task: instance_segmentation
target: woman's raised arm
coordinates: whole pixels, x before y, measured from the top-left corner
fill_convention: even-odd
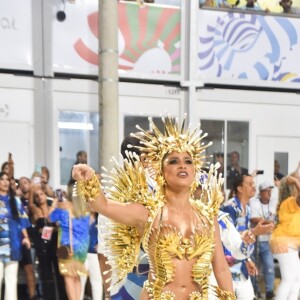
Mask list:
[[[29,210],[32,214],[34,222],[37,218],[38,212],[37,210],[38,210],[34,202],[34,195],[37,189],[39,188],[41,188],[36,185],[32,184],[32,185],[29,191],[28,204],[28,208]]]
[[[100,186],[99,180],[94,177],[96,177],[95,172],[92,168],[85,164],[78,164],[73,166],[72,176],[76,181],[81,182],[90,190],[93,197],[89,199],[86,199],[89,203],[90,206],[93,211],[100,213],[116,222],[126,225],[134,226],[141,229],[144,225],[148,217],[148,211],[142,204],[136,203],[123,203],[107,199],[102,190]]]

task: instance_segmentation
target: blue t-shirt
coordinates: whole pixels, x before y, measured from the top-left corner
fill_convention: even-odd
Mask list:
[[[90,216],[86,215],[78,218],[71,218],[72,226],[72,244],[74,255],[73,254],[74,259],[84,262],[86,258],[88,250],[89,244],[89,222]],[[59,241],[61,245],[70,245],[69,220],[69,211],[65,209],[57,208],[49,216],[51,222],[59,222]]]
[[[250,209],[249,205],[246,205],[246,210],[244,213],[240,200],[236,197],[231,198],[233,199],[228,200],[228,202],[222,208],[221,206],[222,211],[227,212],[229,215],[232,221],[238,232],[242,232],[248,229],[250,229]],[[246,277],[244,278],[248,278],[248,273],[245,264],[245,260],[244,260],[239,263],[236,264],[232,267],[230,269],[232,273],[241,273]],[[232,254],[226,248],[225,250],[225,254]]]

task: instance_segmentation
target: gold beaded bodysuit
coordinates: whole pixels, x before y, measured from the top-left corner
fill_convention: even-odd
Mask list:
[[[175,299],[173,293],[169,291],[162,291],[166,284],[172,282],[176,269],[173,263],[173,259],[193,261],[193,266],[191,271],[193,280],[200,287],[201,293],[196,290],[190,294],[190,299],[207,299],[208,287],[208,282],[209,276],[205,276],[211,273],[211,262],[214,250],[214,241],[213,218],[209,219],[204,215],[200,213],[199,203],[190,200],[195,214],[197,215],[198,222],[194,231],[188,236],[182,236],[182,233],[176,228],[162,222],[162,217],[165,207],[161,208],[155,220],[159,219],[158,224],[150,223],[146,229],[143,242],[143,246],[148,255],[150,268],[150,280],[146,282],[145,287],[151,299]]]
[[[125,168],[115,165],[114,172],[109,175],[111,186],[104,189],[110,199],[122,202],[137,202],[142,204],[149,210],[149,215],[142,238],[134,227],[112,222],[107,227],[107,231],[104,236],[107,258],[114,274],[117,278],[112,281],[121,281],[138,263],[138,255],[141,243],[148,256],[150,268],[149,280],[144,285],[150,299],[159,300],[171,300],[176,298],[171,291],[163,290],[166,285],[173,281],[175,270],[172,260],[176,259],[194,261],[191,273],[193,280],[199,288],[190,294],[189,299],[208,299],[209,281],[214,250],[214,217],[218,215],[219,206],[223,199],[221,193],[222,179],[217,179],[213,165],[207,176],[206,183],[202,185],[202,196],[200,200],[195,201],[191,199],[190,201],[198,221],[194,232],[188,237],[183,237],[179,230],[161,221],[165,204],[164,196],[158,193],[154,197],[153,192],[149,191],[143,167],[142,169],[137,161],[134,165],[125,163]],[[219,299],[233,299],[232,295],[215,287],[211,288]]]

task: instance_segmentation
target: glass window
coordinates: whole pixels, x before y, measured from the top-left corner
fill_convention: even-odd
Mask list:
[[[224,176],[224,152],[225,126],[225,122],[220,120],[201,120],[201,128],[203,132],[203,133],[207,133],[208,135],[203,141],[206,143],[212,142],[213,144],[209,147],[208,147],[206,151],[206,155],[210,157],[208,160],[210,163],[214,163],[218,162],[222,165],[221,166],[218,173],[222,173]]]
[[[281,179],[288,174],[288,153],[286,152],[274,152],[274,179]]]
[[[146,130],[150,130],[149,125],[148,117],[146,116],[134,116],[130,115],[132,116],[125,116],[124,119],[124,137],[125,137],[131,133],[133,132],[137,132],[138,130],[135,125],[139,125],[142,129]],[[152,117],[153,121],[160,130],[163,130],[163,126],[162,121],[160,117]]]
[[[227,188],[231,190],[234,178],[237,174],[241,174],[241,175],[249,173],[248,169],[249,153],[249,122],[232,121],[228,121],[227,126]]]
[[[99,158],[98,159],[99,136],[99,117],[98,113],[90,112],[60,111],[58,121],[60,153],[60,171],[61,185],[66,185],[70,179],[71,169],[76,160],[76,154],[80,151],[85,151],[87,154],[87,163],[96,170],[98,170]]]
[[[226,188],[229,189],[232,187],[233,180],[237,173],[241,173],[243,174],[248,173],[249,139],[249,123],[247,122],[232,121],[212,120],[201,120],[201,129],[209,135],[203,140],[206,144],[211,141],[213,142],[212,146],[208,147],[206,151],[207,159],[209,163],[215,163],[219,162],[221,166],[217,171],[226,177]],[[226,163],[227,168],[223,168]]]

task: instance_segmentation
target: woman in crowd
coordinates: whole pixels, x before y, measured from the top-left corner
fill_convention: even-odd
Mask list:
[[[54,207],[55,202],[50,206],[48,205],[47,196],[41,185],[33,185],[29,195],[29,211],[31,212],[32,220],[34,227],[33,240],[39,263],[38,268],[39,275],[42,287],[43,299],[48,300],[56,299],[56,293],[55,282],[56,282],[60,300],[64,300],[67,298],[65,290],[63,277],[59,274],[57,256],[56,258],[57,238],[57,227],[55,223],[51,222],[49,216]]]
[[[9,178],[6,173],[0,172],[0,246],[1,244],[0,253],[0,296],[3,278],[5,281],[5,293],[4,300],[17,300],[17,288],[18,266],[21,259],[21,254],[22,244],[23,244],[30,248],[30,242],[26,228],[30,226],[30,223],[22,205],[20,200],[16,198],[14,192],[10,187]]]
[[[232,289],[232,281],[229,269],[225,259],[219,233],[219,228],[217,218],[219,206],[223,199],[221,191],[222,180],[217,180],[215,174],[216,170],[212,167],[208,175],[208,179],[203,188],[203,194],[200,201],[193,201],[192,196],[199,182],[196,175],[200,170],[203,163],[203,151],[207,146],[201,145],[201,137],[198,131],[185,130],[177,125],[173,118],[163,119],[165,129],[163,134],[150,119],[152,130],[152,135],[139,128],[144,134],[136,136],[142,141],[140,149],[144,154],[146,160],[155,173],[157,188],[155,195],[149,190],[144,169],[139,161],[133,163],[128,160],[124,160],[124,168],[116,164],[110,176],[112,186],[105,191],[108,199],[100,188],[98,180],[93,170],[87,165],[77,164],[73,169],[73,176],[77,183],[77,192],[90,203],[91,208],[115,221],[108,229],[108,233],[105,239],[107,246],[107,256],[113,270],[120,280],[130,271],[136,263],[140,241],[148,256],[150,267],[149,275],[139,299],[208,299],[209,279],[212,264],[219,287],[211,287],[220,299],[235,299]]]
[[[83,150],[81,150],[76,153],[76,160],[73,164],[73,165],[80,164],[87,164],[87,152]],[[68,194],[71,194],[72,192],[72,188],[74,185],[75,181],[72,177],[72,170],[71,168],[70,174],[70,178],[68,182]]]
[[[35,264],[34,260],[35,254],[35,248],[33,243],[33,239],[34,231],[32,225],[32,219],[31,213],[29,210],[29,196],[31,188],[31,180],[24,176],[19,178],[18,184],[19,196],[23,207],[28,217],[31,224],[27,229],[27,230],[31,244],[31,248],[30,249],[23,245],[22,248],[22,258],[19,265],[24,271],[26,280],[27,290],[28,295],[30,300],[38,300],[37,291],[35,271]]]
[[[271,248],[275,258],[278,260],[281,276],[281,281],[276,293],[276,300],[298,300],[300,288],[300,262],[298,254],[300,243],[300,177],[298,172],[295,172],[290,175],[282,178],[280,182],[279,191],[278,218],[278,223],[272,233],[270,241]]]
[[[40,185],[42,189],[48,197],[53,198],[55,197],[55,193],[51,186],[49,185],[50,173],[49,169],[45,166],[37,166],[31,177],[31,179],[35,185]]]
[[[41,169],[41,184],[42,188],[47,196],[50,197],[55,197],[55,195],[54,191],[50,185],[49,184],[50,174],[49,170],[46,166],[42,166]]]
[[[59,257],[59,251],[58,254],[58,260],[59,270],[64,279],[67,295],[69,300],[79,300],[81,295],[81,285],[80,276],[86,276],[87,272],[84,266],[88,251],[89,243],[89,227],[90,217],[85,203],[78,201],[76,197],[73,197],[71,201],[63,197],[55,209],[51,212],[49,217],[51,222],[57,222],[59,227],[58,247],[63,246],[68,246],[71,252],[70,258],[65,258]]]
[[[1,172],[6,173],[8,177],[10,182],[10,186],[11,188],[15,193],[18,197],[17,181],[14,177],[14,162],[12,158],[12,154],[10,152],[8,155],[8,161],[3,162],[1,166]]]

